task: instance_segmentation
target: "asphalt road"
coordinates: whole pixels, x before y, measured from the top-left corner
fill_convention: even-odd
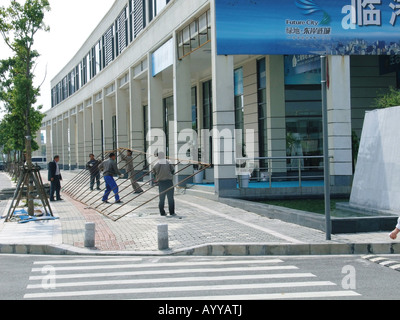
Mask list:
[[[400,272],[383,265],[369,261],[360,256],[229,257],[94,257],[60,256],[0,255],[0,300],[123,300],[127,299],[160,300],[160,306],[166,306],[165,301],[175,301],[190,300],[197,301],[208,300],[237,302],[251,300],[377,300],[399,300]],[[400,261],[400,256],[390,256],[391,260]]]

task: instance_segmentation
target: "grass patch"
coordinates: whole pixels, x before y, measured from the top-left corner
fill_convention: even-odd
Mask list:
[[[283,207],[305,211],[311,212],[319,214],[325,214],[325,203],[324,199],[297,199],[295,200],[274,200],[262,201],[262,203]],[[334,211],[336,208],[336,203],[341,202],[347,202],[350,200],[347,198],[342,198],[338,199],[331,199],[331,211]]]

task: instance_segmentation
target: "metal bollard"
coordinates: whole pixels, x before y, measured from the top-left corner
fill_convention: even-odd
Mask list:
[[[159,250],[165,250],[169,249],[168,229],[168,225],[166,224],[161,224],[163,225],[158,225],[158,246]]]
[[[84,246],[87,248],[91,248],[95,247],[95,223],[86,223],[85,226],[85,233]]]

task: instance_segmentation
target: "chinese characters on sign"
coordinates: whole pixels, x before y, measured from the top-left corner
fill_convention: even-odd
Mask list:
[[[350,14],[343,19],[348,19],[350,16],[350,19],[352,26],[347,25],[346,29],[350,28],[354,30],[356,25],[361,26],[382,26],[382,13],[381,9],[383,5],[382,0],[350,0],[352,1],[351,5],[344,6],[341,13],[348,13]],[[394,27],[397,18],[400,14],[400,0],[393,0],[389,5],[392,11],[391,18],[389,22]],[[347,24],[343,24],[344,26]]]
[[[216,0],[217,42],[218,54],[308,54],[317,55],[321,54],[338,55],[393,55],[400,54],[400,0],[284,0],[276,1],[234,0]]]
[[[389,5],[393,10],[392,16],[390,22],[393,26],[395,25],[397,17],[398,16],[400,15],[400,0],[395,0],[396,4],[394,3],[390,3],[390,5]]]
[[[357,23],[360,26],[366,26],[370,25],[381,26],[381,11],[376,7],[381,4],[381,0],[352,0],[352,5],[353,11],[356,7],[357,12],[357,16],[354,14],[352,14],[352,22],[353,24]],[[357,4],[354,3],[357,2]]]

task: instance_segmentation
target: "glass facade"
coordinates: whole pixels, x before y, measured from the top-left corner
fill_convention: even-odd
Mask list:
[[[267,157],[267,153],[268,149],[267,144],[267,126],[266,93],[266,62],[265,58],[264,58],[257,61],[257,93],[258,115],[258,123],[259,133],[258,137],[259,141],[259,157]],[[260,168],[265,168],[267,162],[264,160],[260,160]]]
[[[321,87],[320,83],[321,75],[320,62],[319,57],[311,56],[285,56],[285,86],[286,108],[287,151],[287,156],[319,156],[323,154],[322,115],[322,106]],[[302,165],[306,169],[311,166],[318,166],[321,159],[305,159]],[[289,163],[289,167],[298,168],[298,162]]]
[[[66,99],[77,91],[86,84],[102,70],[107,66],[114,61],[117,56],[134,40],[154,17],[162,11],[171,0],[129,0],[124,8],[111,26],[110,25],[102,36],[82,59],[76,67],[61,81],[51,89],[51,105],[54,107]],[[149,12],[149,18],[145,13]]]
[[[197,111],[198,113],[197,102],[197,87],[192,87],[191,92],[191,99],[192,117],[192,130],[198,132],[198,118]]]
[[[237,141],[236,146],[236,154],[240,157],[245,155],[244,127],[244,108],[243,95],[244,91],[243,82],[243,68],[239,68],[234,71],[234,92],[235,114],[235,130],[241,130],[241,136],[236,136]]]
[[[166,141],[166,155],[169,156],[170,154],[170,144],[169,142],[170,136],[169,132],[171,127],[170,124],[171,121],[174,121],[174,105],[173,96],[171,96],[164,99],[163,98],[164,118],[164,129]]]
[[[213,115],[212,92],[212,80],[202,83],[203,96],[202,103],[202,110],[203,114],[202,121],[203,119],[202,125],[202,129],[212,130],[213,126]],[[202,161],[212,164],[213,162],[212,152],[213,148],[212,138],[211,135],[207,141],[202,141],[205,145],[201,145],[201,157]]]

